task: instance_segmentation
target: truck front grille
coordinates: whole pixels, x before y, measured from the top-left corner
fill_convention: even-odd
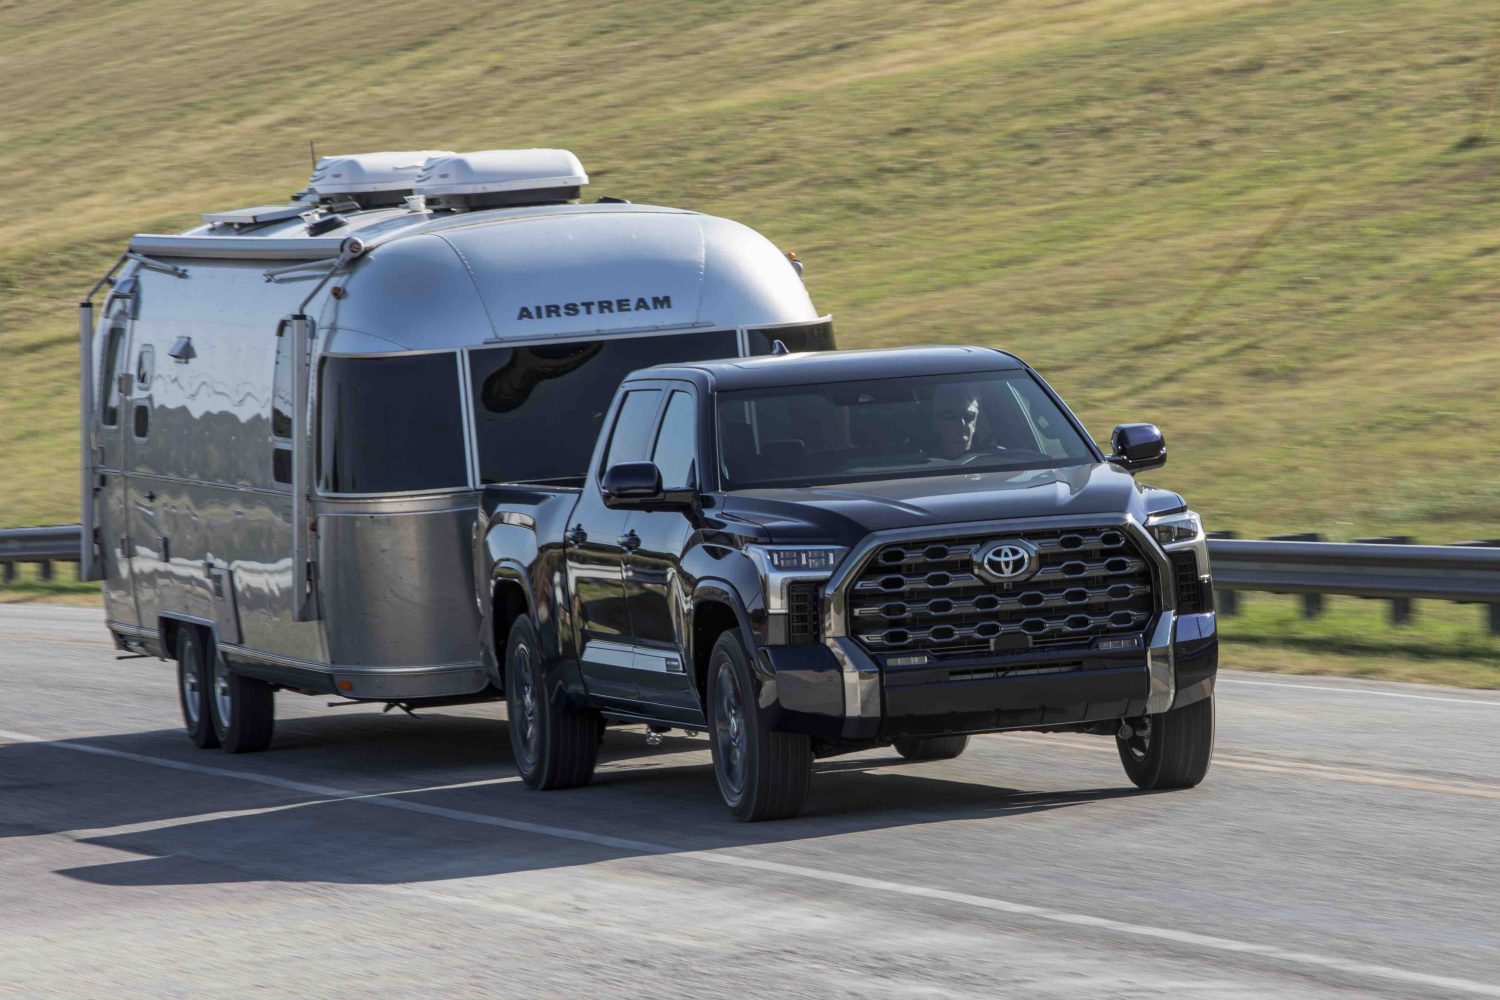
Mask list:
[[[849,633],[873,655],[922,652],[942,658],[980,655],[996,650],[1087,648],[1100,637],[1123,638],[1140,635],[1155,609],[1152,567],[1122,527],[1098,527],[1023,531],[889,544],[878,549],[848,586]],[[1035,572],[1018,583],[993,582],[979,574],[975,559],[991,542],[1021,540],[1035,547]]]

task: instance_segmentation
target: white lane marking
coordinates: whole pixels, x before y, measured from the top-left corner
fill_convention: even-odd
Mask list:
[[[1132,923],[966,893],[717,852],[694,850],[483,814],[250,773],[0,730],[0,738],[16,742],[37,744],[189,772],[234,779],[376,806],[650,855],[765,872],[887,894],[953,903],[977,909],[1026,917],[1057,924],[1094,929],[1219,952],[1254,956],[1275,961],[1410,985],[1440,988],[1470,995],[1500,998],[1500,985],[1426,973],[1210,935]]]
[[[1384,697],[1500,708],[1500,700],[1488,700],[1480,698],[1458,698],[1379,691],[1354,687],[1340,687],[1305,684],[1247,680],[1243,679],[1220,677],[1215,683],[1278,688],[1290,690],[1305,690]]]

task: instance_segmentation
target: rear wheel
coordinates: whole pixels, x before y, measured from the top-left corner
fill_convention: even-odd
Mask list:
[[[808,736],[771,731],[755,698],[748,657],[740,638],[731,630],[720,637],[712,650],[709,668],[709,720],[714,767],[722,797],[734,816],[743,822],[789,818],[800,813],[809,791],[812,755]]]
[[[953,759],[962,754],[968,745],[969,737],[965,734],[956,735],[896,740],[893,745],[900,755],[910,761],[925,761]]]
[[[211,682],[205,655],[205,644],[199,631],[191,626],[183,625],[178,628],[176,639],[176,652],[179,699],[186,731],[195,746],[203,750],[219,746],[219,740],[211,718],[209,705]]]
[[[1204,779],[1212,759],[1215,724],[1213,698],[1209,697],[1189,705],[1127,724],[1116,738],[1120,757],[1127,775],[1139,788],[1152,790],[1194,787]],[[1128,735],[1122,734],[1125,727],[1130,730]]]
[[[507,644],[505,680],[509,734],[516,765],[524,782],[533,789],[546,790],[576,787],[588,783],[594,771],[602,732],[602,720],[596,711],[570,711],[557,704],[546,689],[541,652],[536,630],[529,616],[522,615],[512,624]]]
[[[211,649],[208,654],[211,675],[210,712],[218,742],[226,752],[234,754],[264,751],[271,742],[274,726],[274,690],[267,682],[233,673],[223,656]]]

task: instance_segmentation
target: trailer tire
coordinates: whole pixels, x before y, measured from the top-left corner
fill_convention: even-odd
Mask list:
[[[533,789],[548,790],[578,787],[589,782],[595,769],[602,732],[602,720],[597,712],[569,710],[547,689],[538,634],[530,616],[524,614],[516,618],[510,628],[505,657],[505,685],[510,743],[516,765],[524,784]]]
[[[813,756],[809,736],[771,730],[756,697],[747,653],[735,629],[724,631],[712,649],[709,665],[709,724],[715,774],[723,800],[737,820],[749,822],[790,818],[801,812],[809,791]]]
[[[910,761],[929,761],[953,759],[961,755],[967,747],[969,737],[965,734],[895,740],[894,745],[897,752],[904,758]]]
[[[219,740],[210,714],[211,680],[205,653],[206,645],[198,629],[187,625],[178,627],[176,638],[176,656],[179,700],[186,732],[195,746],[201,749],[211,749],[219,746]]]
[[[1127,775],[1136,786],[1148,790],[1178,789],[1194,787],[1204,779],[1212,760],[1215,730],[1215,714],[1212,696],[1162,714],[1148,716],[1149,725],[1144,735],[1137,730],[1127,739],[1116,738],[1118,752]]]
[[[219,744],[225,752],[234,754],[264,751],[270,744],[274,729],[274,689],[267,682],[235,673],[218,651],[214,648],[210,653],[212,685],[210,700],[213,725]]]

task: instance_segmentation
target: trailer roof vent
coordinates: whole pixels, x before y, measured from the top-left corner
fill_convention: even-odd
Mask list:
[[[450,156],[449,151],[433,150],[379,152],[321,157],[315,167],[307,188],[322,201],[355,201],[362,208],[396,205],[413,192],[413,183],[429,158]]]
[[[580,188],[589,182],[583,166],[577,157],[566,149],[490,150],[436,157],[428,162],[415,182],[414,193],[425,198],[431,207],[460,211],[476,208],[561,203],[578,198]]]
[[[290,205],[263,205],[222,212],[204,213],[200,215],[201,221],[216,226],[230,225],[238,228],[295,218],[308,210],[308,206],[300,204]]]

